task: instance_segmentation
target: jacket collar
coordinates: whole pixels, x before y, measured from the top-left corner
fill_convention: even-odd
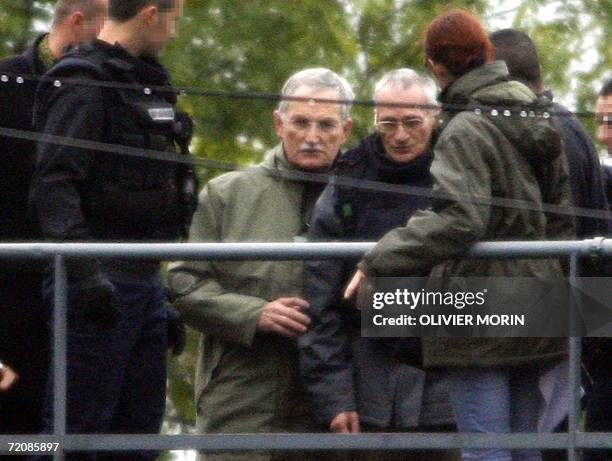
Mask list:
[[[372,169],[376,171],[376,178],[385,182],[396,183],[398,184],[407,183],[430,177],[430,169],[433,158],[433,151],[430,144],[426,151],[414,159],[407,162],[397,162],[390,158],[386,152],[381,138],[378,133],[374,133],[365,138],[360,144],[352,153],[357,156],[366,160]]]
[[[268,173],[277,174],[283,171],[291,171],[295,170],[288,162],[285,157],[284,150],[282,144],[278,144],[273,148],[267,151],[262,162],[257,166],[265,169]]]
[[[273,170],[292,171],[296,172],[303,171],[308,174],[314,174],[316,173],[303,170],[291,164],[287,159],[282,143],[279,144],[267,152],[261,165],[263,167],[269,170]],[[332,171],[334,165],[331,165],[328,171]],[[336,160],[340,157],[341,153],[339,153]]]
[[[494,61],[485,64],[473,70],[462,76],[449,85],[441,94],[440,99],[442,102],[451,103],[457,101],[465,101],[474,93],[483,88],[505,81],[509,80],[509,75],[506,63],[502,61]]]
[[[318,172],[302,170],[288,162],[282,142],[272,149],[268,151],[259,167],[264,169],[268,175],[291,181],[307,184],[311,184],[316,188],[321,188],[328,182],[323,176],[331,175],[334,166],[340,155],[339,153],[334,163],[327,172]]]
[[[115,67],[123,72],[132,74],[139,83],[153,85],[164,86],[169,84],[169,73],[157,59],[142,56],[138,57],[131,54],[119,43],[112,44],[98,39],[94,39],[89,43],[81,46],[80,48],[103,51],[108,58],[106,61],[107,64]]]
[[[33,75],[42,75],[48,70],[44,64],[40,56],[39,51],[39,47],[41,43],[48,35],[48,33],[43,33],[36,37],[34,41],[30,47],[25,51],[24,56],[31,64]]]

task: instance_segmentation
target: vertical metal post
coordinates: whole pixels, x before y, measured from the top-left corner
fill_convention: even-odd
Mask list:
[[[569,404],[568,425],[568,461],[578,461],[578,454],[576,448],[576,438],[579,425],[580,417],[581,377],[581,337],[571,336],[569,340],[569,396],[570,400]],[[577,313],[580,307],[580,290],[576,290],[579,283],[579,265],[580,255],[576,252],[571,254],[570,265],[570,331],[577,325]]]
[[[62,442],[58,451],[54,453],[54,461],[60,461],[64,460],[63,441],[66,431],[67,362],[67,277],[65,264],[63,256],[57,255],[54,260],[54,298],[53,321],[53,385],[54,391],[53,396],[53,433]]]

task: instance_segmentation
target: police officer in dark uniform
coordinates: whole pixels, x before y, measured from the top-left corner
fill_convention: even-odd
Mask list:
[[[189,224],[196,202],[195,180],[186,148],[190,118],[175,112],[176,95],[170,86],[168,73],[157,60],[157,55],[175,34],[176,22],[182,13],[183,0],[110,0],[109,19],[96,40],[69,53],[48,72],[49,82],[40,87],[37,95],[35,117],[38,128],[46,134],[80,140],[78,148],[74,143],[40,143],[31,199],[45,238],[54,241],[137,242],[173,241],[182,235]],[[184,331],[179,319],[170,319],[158,261],[117,259],[109,260],[73,259],[68,262],[68,433],[157,433],[160,429],[165,408],[166,350],[169,345],[179,349]],[[156,453],[139,452],[127,455],[111,455],[110,459],[148,460],[156,458]],[[76,459],[99,459],[96,454],[80,454]],[[52,284],[50,280],[46,288],[48,300],[52,299]],[[177,142],[183,147],[177,154]]]
[[[51,30],[37,37],[24,53],[0,59],[0,154],[0,241],[9,243],[41,241],[39,228],[28,213],[28,195],[36,161],[36,143],[31,140],[10,136],[5,129],[33,132],[32,115],[37,83],[36,78],[44,74],[64,53],[67,47],[91,40],[99,33],[106,17],[107,0],[58,0],[55,5]],[[24,259],[0,259],[0,359],[20,377],[8,392],[0,392],[0,434],[30,434],[40,432],[43,428],[42,412],[49,364],[49,342],[47,311],[43,305],[41,289],[43,270],[39,261]],[[18,459],[22,457],[5,455],[2,460]]]

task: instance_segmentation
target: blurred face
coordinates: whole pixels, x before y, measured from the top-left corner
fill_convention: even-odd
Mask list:
[[[76,11],[71,14],[67,21],[71,32],[70,43],[75,45],[79,43],[87,42],[97,37],[103,26],[107,18],[108,8],[108,0],[98,0],[95,10],[86,14],[82,11]]]
[[[177,22],[182,17],[184,0],[175,0],[173,8],[167,11],[161,11],[154,7],[148,8],[144,13],[144,21],[147,28],[145,32],[145,38],[146,44],[143,54],[154,57],[158,56],[168,43],[176,37],[177,31]]]
[[[350,135],[353,121],[347,120],[343,121],[341,115],[341,105],[330,103],[320,103],[312,101],[290,101],[285,112],[276,111],[274,115],[274,122],[277,134],[282,141],[287,160],[293,165],[303,170],[316,171],[324,171],[328,169],[335,159],[342,145]],[[338,99],[338,93],[333,90],[319,90],[301,86],[293,96],[297,97],[327,99]]]
[[[415,159],[426,151],[430,144],[432,132],[435,121],[435,111],[426,109],[402,107],[386,107],[381,105],[376,107],[375,122],[386,152],[391,159],[397,162],[408,162]],[[423,90],[417,85],[413,85],[405,90],[399,90],[393,87],[385,88],[378,92],[376,100],[377,104],[386,103],[411,104],[430,104]]]
[[[84,37],[82,41],[85,42],[93,39],[97,37],[103,26],[107,18],[108,10],[108,0],[99,0],[97,9],[96,13],[92,18],[88,18],[85,22],[83,33]]]
[[[598,99],[596,111],[597,115],[598,126],[597,139],[607,146],[608,154],[612,155],[612,95],[608,95],[606,96],[602,96]]]

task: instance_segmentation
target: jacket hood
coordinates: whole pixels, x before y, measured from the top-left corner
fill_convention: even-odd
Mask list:
[[[546,95],[537,96],[525,85],[517,81],[510,81],[506,64],[500,60],[486,64],[464,75],[450,85],[442,95],[442,102],[455,105],[467,105],[480,107],[492,123],[501,131],[510,142],[532,165],[537,166],[556,158],[562,153],[562,143],[558,128],[549,113],[554,110],[552,102]],[[491,114],[492,110],[497,110],[497,117]],[[512,113],[508,116],[503,113],[508,110]]]
[[[31,46],[25,51],[24,55],[27,60],[31,63],[33,71],[35,75],[41,75],[45,73],[47,69],[45,67],[39,55],[39,49],[40,43],[44,40],[48,33],[44,33],[37,36],[34,40]]]

